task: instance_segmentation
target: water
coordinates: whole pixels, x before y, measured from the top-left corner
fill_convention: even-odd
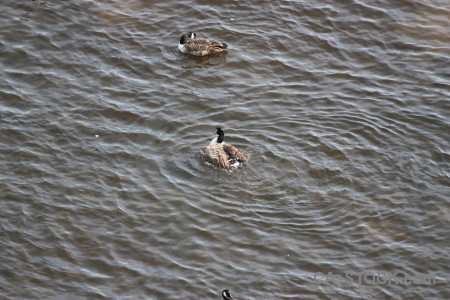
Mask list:
[[[450,93],[449,4],[445,1],[293,1],[241,2],[203,1],[153,2],[145,1],[3,1],[0,5],[0,110],[1,207],[0,298],[13,299],[221,299],[220,292],[227,287],[238,299],[449,299],[450,193]],[[230,174],[205,166],[199,150],[210,142],[218,125],[225,129],[225,139],[251,157],[248,167]],[[219,55],[196,59],[179,54],[176,48],[179,37],[188,31],[229,44],[229,50]]]

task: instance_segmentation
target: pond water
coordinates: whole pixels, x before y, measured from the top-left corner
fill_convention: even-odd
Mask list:
[[[227,287],[237,299],[449,299],[450,229],[450,5],[448,1],[182,1],[3,1],[0,5],[0,155],[1,172],[0,299],[221,299],[221,291]],[[199,151],[214,137],[217,125],[225,129],[225,139],[251,157],[248,165],[232,174],[206,166]],[[188,32],[229,44],[226,53],[196,59],[179,53],[176,46],[182,34]]]

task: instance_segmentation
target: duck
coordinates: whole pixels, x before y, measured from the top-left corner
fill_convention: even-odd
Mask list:
[[[238,299],[234,299],[231,295],[228,289],[224,289],[222,292],[222,296],[224,300],[236,300]]]
[[[218,136],[212,139],[209,145],[203,148],[203,150],[209,162],[218,167],[228,169],[235,169],[240,167],[248,161],[247,157],[243,154],[235,147],[229,144],[223,142],[224,138],[224,131],[219,127],[217,127],[215,132]]]
[[[203,38],[196,38],[196,33],[192,32],[181,35],[180,41],[178,45],[179,52],[190,54],[196,56],[205,56],[210,54],[222,52],[223,50],[228,48],[227,44],[215,41],[211,41],[207,39]]]

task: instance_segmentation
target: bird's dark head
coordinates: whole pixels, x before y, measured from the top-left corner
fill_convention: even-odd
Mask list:
[[[224,300],[233,300],[233,299],[228,289],[226,289],[222,291],[222,296]]]
[[[189,32],[187,33],[182,35],[180,39],[180,44],[184,44],[186,43],[188,39],[194,39],[196,36],[197,35],[193,32]]]
[[[224,138],[224,131],[219,127],[217,127],[215,132],[218,136],[217,143],[222,143]]]

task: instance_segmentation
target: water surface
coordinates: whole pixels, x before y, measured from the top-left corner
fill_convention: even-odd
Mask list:
[[[5,1],[0,4],[0,174],[1,208],[0,259],[0,298],[13,299],[221,299],[220,292],[227,287],[238,299],[449,299],[450,193],[450,47],[450,5],[445,1],[270,1],[263,2],[183,1],[173,2],[133,1],[38,1]],[[225,139],[251,157],[247,167],[231,174],[205,166],[199,150],[210,142],[218,125],[225,129]],[[176,48],[180,35],[189,31],[230,45],[226,53],[204,58],[194,58],[179,54]]]

